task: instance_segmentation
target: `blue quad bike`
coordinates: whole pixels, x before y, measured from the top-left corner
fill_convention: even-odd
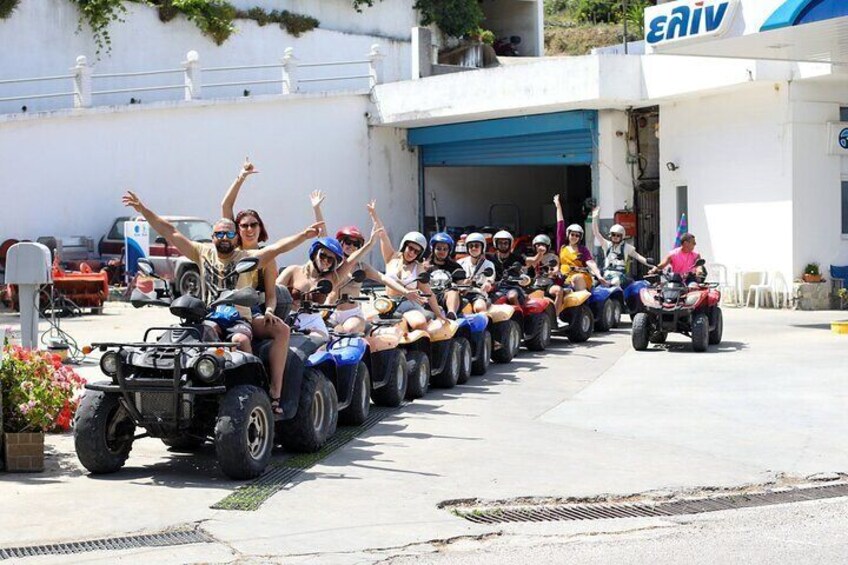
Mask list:
[[[587,302],[592,311],[595,321],[594,330],[597,332],[607,332],[611,329],[619,327],[622,313],[625,307],[624,291],[620,287],[616,286],[605,287],[600,285],[596,285],[592,288],[591,296]]]

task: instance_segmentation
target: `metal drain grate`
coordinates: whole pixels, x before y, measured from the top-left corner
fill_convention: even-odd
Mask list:
[[[58,555],[67,555],[95,551],[113,551],[142,548],[174,546],[201,543],[214,543],[215,539],[199,528],[189,530],[178,530],[158,533],[98,539],[85,541],[38,545],[4,548],[0,548],[0,560],[17,559]]]
[[[826,486],[749,494],[741,494],[649,504],[612,503],[574,504],[480,508],[471,510],[452,509],[456,515],[472,522],[482,524],[491,524],[515,522],[537,522],[587,520],[639,517],[657,517],[692,514],[799,502],[848,496],[848,484],[841,483]]]
[[[396,412],[397,408],[372,407],[369,416],[363,424],[353,427],[339,427],[336,433],[319,452],[293,455],[271,465],[268,471],[260,477],[241,487],[211,507],[212,509],[255,511],[272,496],[293,482],[299,475],[379,422],[389,415]]]

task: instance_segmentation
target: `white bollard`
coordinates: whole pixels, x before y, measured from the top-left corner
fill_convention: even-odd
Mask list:
[[[87,58],[81,55],[76,58],[76,66],[71,68],[74,73],[74,108],[84,108],[92,106],[92,69],[87,64]]]
[[[191,50],[186,55],[186,59],[182,64],[184,68],[184,100],[197,100],[202,98],[202,93],[201,70],[199,63],[199,55],[197,51]]]
[[[299,89],[297,78],[298,61],[294,56],[293,48],[289,47],[284,50],[284,55],[282,59],[282,94],[290,94],[297,93]]]
[[[380,51],[380,48],[378,44],[372,44],[368,57],[369,61],[369,88],[372,89],[380,83],[382,72],[382,64],[383,56]]]

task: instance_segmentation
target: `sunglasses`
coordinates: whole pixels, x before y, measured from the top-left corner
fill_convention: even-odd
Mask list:
[[[318,259],[334,263],[336,261],[336,257],[334,255],[327,253],[319,251],[318,255]]]
[[[613,238],[619,238],[623,236],[619,234],[618,234],[610,234],[610,237]]]
[[[482,250],[483,245],[480,243],[475,242],[473,243],[467,244],[467,246],[465,246],[469,249],[474,248],[481,248]]]
[[[570,232],[569,235],[569,237],[576,237],[580,238],[581,236],[582,235],[577,232]]]
[[[341,240],[341,245],[346,245],[353,246],[357,248],[361,248],[363,246],[363,242],[359,240],[353,239],[345,239]]]
[[[237,235],[235,231],[214,231],[213,236],[217,239],[234,239]]]
[[[258,228],[260,224],[257,222],[249,222],[251,223],[247,223],[239,224],[239,228],[247,230],[248,229],[253,229]]]

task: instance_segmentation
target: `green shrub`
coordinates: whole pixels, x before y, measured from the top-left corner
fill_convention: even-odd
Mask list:
[[[18,5],[19,0],[0,0],[0,19],[5,19],[9,17]]]

